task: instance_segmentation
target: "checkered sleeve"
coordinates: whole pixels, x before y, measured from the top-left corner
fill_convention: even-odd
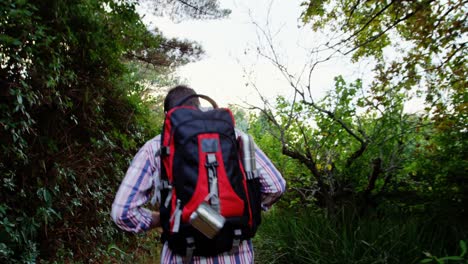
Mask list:
[[[270,160],[261,149],[255,146],[255,154],[257,166],[257,170],[260,178],[262,197],[262,209],[267,210],[282,196],[286,189],[286,182],[280,173]]]
[[[118,227],[124,230],[137,233],[148,230],[151,225],[151,211],[142,206],[148,201],[153,185],[153,173],[156,169],[154,156],[155,138],[145,144],[134,157],[118,190],[112,206],[111,217]]]

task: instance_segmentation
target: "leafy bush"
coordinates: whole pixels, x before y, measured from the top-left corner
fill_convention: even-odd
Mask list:
[[[125,236],[111,224],[109,213],[115,191],[133,155],[144,141],[156,135],[161,124],[155,124],[160,118],[150,109],[151,101],[142,99],[141,93],[144,89],[138,82],[133,70],[122,59],[122,55],[133,50],[145,48],[155,48],[161,40],[148,33],[135,10],[134,4],[127,1],[92,1],[88,0],[72,1],[37,1],[9,0],[0,2],[0,81],[2,85],[0,98],[0,263],[32,263],[37,261],[56,260],[68,261],[74,259],[95,262],[107,253],[107,244],[131,240],[133,236]]]

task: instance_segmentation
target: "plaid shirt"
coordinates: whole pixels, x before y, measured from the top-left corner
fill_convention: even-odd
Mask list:
[[[160,171],[160,159],[154,155],[160,149],[161,139],[160,134],[146,143],[139,151],[134,158],[120,186],[113,203],[111,216],[114,221],[121,229],[136,233],[145,231],[149,229],[152,221],[151,215],[151,211],[142,206],[149,201],[152,188],[159,185],[159,173],[154,173]],[[265,210],[278,200],[285,190],[285,181],[279,172],[263,152],[256,145],[256,160],[258,172],[260,177],[262,197],[262,206]],[[234,254],[228,252],[212,257],[207,257],[193,256],[191,263],[254,263],[253,246],[251,240],[241,242],[238,252]],[[172,252],[165,242],[162,250],[161,257],[161,263],[184,263],[184,258]]]

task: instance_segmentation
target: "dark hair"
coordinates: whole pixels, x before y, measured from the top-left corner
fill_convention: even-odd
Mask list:
[[[164,111],[166,112],[173,108],[185,98],[196,93],[193,89],[183,85],[179,85],[169,90],[164,101]],[[199,107],[200,105],[199,99],[197,97],[189,99],[182,105],[189,106]]]

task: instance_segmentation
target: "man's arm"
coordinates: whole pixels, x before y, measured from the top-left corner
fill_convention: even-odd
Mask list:
[[[262,150],[255,145],[255,155],[256,159],[257,169],[260,179],[262,196],[262,210],[268,210],[282,195],[286,189],[286,183],[280,172],[276,168],[271,161],[265,154]]]
[[[153,185],[153,180],[152,175],[156,167],[154,156],[155,141],[153,140],[144,145],[136,155],[126,173],[125,177],[120,186],[113,203],[111,215],[113,220],[119,228],[128,231],[137,233],[151,229],[160,225],[159,216],[159,212],[154,212],[142,207],[148,201]]]

